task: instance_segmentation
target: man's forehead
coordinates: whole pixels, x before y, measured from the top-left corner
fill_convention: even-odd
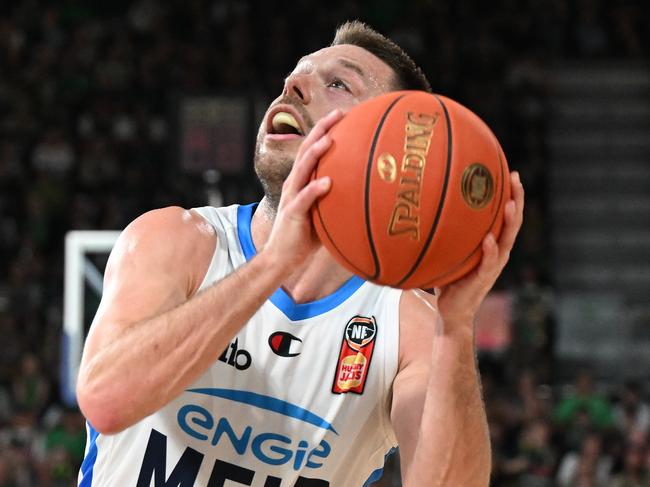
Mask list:
[[[319,50],[305,56],[299,60],[294,71],[308,71],[323,63],[334,62],[345,65],[350,64],[358,66],[369,77],[379,80],[384,80],[389,84],[394,72],[387,64],[370,52],[358,46],[347,44],[331,46]]]

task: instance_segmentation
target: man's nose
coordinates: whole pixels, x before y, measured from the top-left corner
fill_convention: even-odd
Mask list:
[[[297,97],[302,103],[307,104],[311,101],[311,83],[309,75],[304,73],[302,74],[290,74],[285,81],[284,96]]]

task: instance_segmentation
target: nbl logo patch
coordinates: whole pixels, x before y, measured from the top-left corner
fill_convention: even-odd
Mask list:
[[[355,316],[346,325],[339,355],[336,372],[332,389],[333,393],[338,394],[351,392],[362,395],[371,362],[377,333],[377,325],[374,317]]]

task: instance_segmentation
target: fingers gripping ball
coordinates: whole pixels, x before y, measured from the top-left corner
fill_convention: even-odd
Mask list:
[[[351,271],[371,281],[400,288],[429,288],[444,285],[468,273],[480,262],[482,239],[491,231],[498,238],[503,222],[504,205],[510,199],[509,173],[505,156],[497,140],[486,124],[467,108],[446,97],[415,91],[404,91],[385,94],[356,106],[331,130],[332,146],[319,162],[313,177],[329,176],[332,180],[331,191],[316,203],[312,210],[312,219],[320,240],[340,263]]]

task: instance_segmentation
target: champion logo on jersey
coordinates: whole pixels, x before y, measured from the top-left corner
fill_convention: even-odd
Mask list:
[[[294,357],[300,355],[300,348],[302,340],[287,332],[279,331],[269,335],[268,343],[271,349],[276,355],[284,357]]]
[[[377,334],[377,325],[375,317],[354,316],[347,324],[345,328],[332,389],[333,394],[350,393],[362,394],[364,389],[374,350],[375,341]]]

